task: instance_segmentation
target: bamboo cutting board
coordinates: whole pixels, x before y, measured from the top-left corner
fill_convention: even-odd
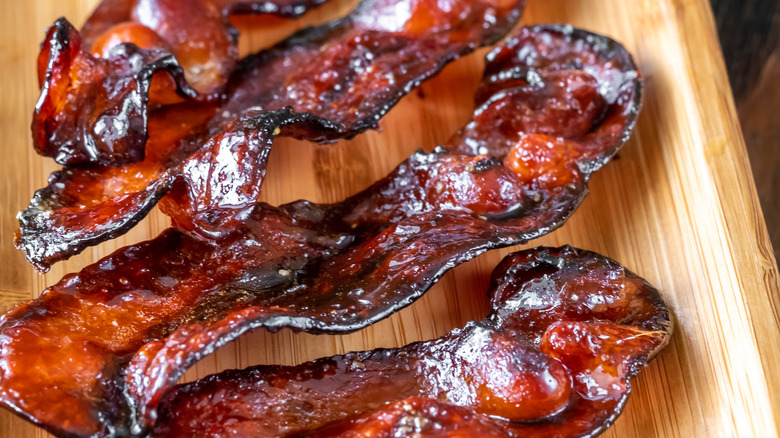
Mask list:
[[[645,105],[633,137],[618,158],[592,178],[590,196],[565,227],[531,245],[571,244],[613,257],[658,287],[677,317],[673,343],[637,378],[632,396],[620,420],[604,437],[776,437],[780,428],[780,292],[777,269],[757,199],[709,7],[707,0],[531,0],[522,23],[564,22],[612,36],[629,47],[648,81]],[[37,275],[10,243],[17,224],[14,217],[57,166],[33,152],[28,124],[38,94],[34,61],[46,27],[61,15],[80,26],[98,0],[1,0],[0,135],[4,144],[0,168],[0,302],[1,309],[35,297],[48,285],[123,246],[155,236],[169,225],[165,217],[156,212],[125,236],[55,266],[47,275]],[[300,198],[332,202],[358,191],[385,174],[418,147],[429,149],[443,141],[471,116],[473,94],[481,73],[483,51],[460,61],[401,102],[381,123],[383,129],[328,148],[284,139],[273,150],[263,199],[275,204]],[[488,308],[485,293],[490,272],[509,250],[494,251],[452,271],[415,305],[372,327],[348,336],[319,336],[258,332],[245,337],[199,363],[186,377],[189,381],[223,369],[270,363],[292,364],[345,351],[394,346],[436,337],[470,320],[483,318]],[[296,22],[267,17],[238,20],[243,54],[265,47],[299,27],[339,16],[351,8],[355,0],[335,0]],[[44,437],[48,434],[5,411],[0,411],[0,438]]]

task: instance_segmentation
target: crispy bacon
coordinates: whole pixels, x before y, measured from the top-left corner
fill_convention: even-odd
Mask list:
[[[443,148],[414,154],[393,172],[361,193],[335,204],[320,205],[302,201],[277,207],[253,202],[263,176],[264,159],[275,135],[288,128],[300,132],[321,126],[322,118],[287,110],[245,114],[186,160],[171,183],[176,186],[164,205],[177,227],[148,242],[127,247],[52,286],[39,298],[8,312],[0,322],[1,402],[53,431],[78,435],[125,433],[153,426],[159,401],[189,365],[250,329],[287,327],[318,333],[343,333],[363,328],[410,304],[451,268],[490,249],[530,241],[562,225],[585,197],[589,175],[609,160],[630,134],[641,103],[642,81],[628,53],[616,43],[604,37],[562,26],[525,27],[491,54],[474,119]],[[69,362],[73,367],[60,373],[50,365]]]
[[[399,348],[350,353],[294,366],[264,366],[224,372],[174,389],[165,395],[152,437],[239,436],[394,437],[405,436],[585,437],[606,429],[616,420],[630,392],[630,379],[668,343],[672,328],[669,313],[656,290],[614,261],[587,251],[567,247],[535,249],[509,255],[495,270],[490,287],[491,313],[483,322],[473,322],[438,339]]]
[[[27,209],[19,214],[20,230],[16,244],[36,268],[46,271],[50,265],[80,252],[87,247],[118,236],[136,224],[179,179],[192,180],[187,170],[209,166],[209,152],[223,142],[236,140],[230,122],[244,117],[247,109],[271,112],[291,106],[298,112],[307,112],[319,117],[321,130],[287,130],[298,137],[318,141],[328,141],[351,137],[376,126],[379,119],[407,93],[425,80],[435,75],[448,63],[480,46],[492,43],[509,31],[519,18],[525,0],[500,1],[486,0],[475,1],[453,0],[445,2],[402,0],[365,0],[348,16],[320,27],[303,30],[274,47],[244,59],[228,85],[228,99],[218,108],[209,104],[169,106],[152,112],[149,121],[149,137],[144,161],[125,166],[69,166],[51,176],[48,187],[37,192]],[[250,174],[263,175],[265,163],[251,161],[244,167]],[[259,192],[260,180],[246,180],[242,174],[246,189]],[[421,21],[432,25],[425,29]],[[269,124],[270,132],[277,127]]]
[[[34,114],[32,129],[35,149],[41,154],[52,157],[61,164],[94,163],[117,166],[142,161],[147,138],[147,115],[149,103],[166,104],[188,101],[205,101],[218,99],[236,65],[238,32],[228,21],[228,14],[267,13],[290,17],[298,16],[326,0],[233,1],[229,0],[104,0],[86,23],[81,35],[64,18],[57,21],[49,30],[38,59],[41,95]]]

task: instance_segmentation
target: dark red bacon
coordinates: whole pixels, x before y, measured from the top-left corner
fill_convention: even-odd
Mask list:
[[[38,60],[41,95],[33,117],[33,137],[36,150],[62,164],[93,163],[115,166],[142,161],[147,135],[148,104],[167,104],[193,100],[201,101],[218,99],[236,65],[238,33],[228,21],[228,15],[235,13],[267,13],[290,17],[297,16],[326,0],[233,1],[227,0],[104,0],[85,24],[81,35],[64,19],[58,20],[49,30]]]
[[[556,249],[539,248],[509,255],[494,271],[490,291],[492,313],[482,322],[473,322],[438,339],[395,348],[353,353],[317,360],[297,366],[263,366],[220,373],[173,389],[164,396],[159,418],[151,434],[155,437],[301,436],[338,437],[492,436],[497,437],[586,437],[604,430],[616,420],[630,392],[630,379],[667,344],[671,333],[671,317],[656,290],[614,261],[590,252],[565,247]]]
[[[168,180],[175,188],[163,205],[177,226],[155,239],[123,249],[50,287],[40,298],[11,310],[0,321],[0,399],[2,403],[54,432],[78,435],[128,434],[153,426],[159,401],[189,365],[250,329],[287,327],[317,333],[344,333],[365,327],[412,303],[449,269],[492,248],[508,246],[534,239],[562,225],[585,197],[589,176],[613,155],[630,134],[641,103],[642,81],[627,51],[609,39],[563,26],[525,27],[489,56],[488,70],[473,120],[443,148],[414,154],[389,175],[362,192],[339,203],[322,205],[302,201],[277,207],[253,202],[262,181],[265,157],[275,135],[286,129],[300,133],[321,126],[324,119],[287,110],[244,114],[182,163],[179,176]],[[67,372],[52,369],[52,364],[71,363]]]
[[[309,140],[328,141],[351,137],[376,126],[378,121],[401,97],[438,72],[448,63],[480,46],[493,43],[508,32],[519,18],[525,1],[467,0],[365,0],[350,15],[320,27],[305,29],[272,48],[243,59],[228,84],[226,101],[221,104],[172,105],[150,112],[148,127],[149,136],[144,161],[120,167],[91,165],[69,166],[51,176],[49,186],[37,192],[28,208],[19,215],[20,231],[16,244],[38,269],[45,270],[54,262],[65,259],[91,245],[116,237],[137,223],[176,182],[180,180],[184,190],[201,177],[193,174],[211,165],[212,150],[233,141],[239,141],[242,134],[231,129],[259,112],[275,112],[291,106],[299,113],[310,113],[318,119],[319,129],[286,129],[286,133]],[[242,168],[250,175],[263,176],[265,163],[246,157],[234,157],[245,162]],[[255,192],[242,195],[253,203],[261,181],[242,175],[234,181]],[[252,157],[266,153],[250,147]],[[278,126],[268,123],[266,131],[273,133]]]

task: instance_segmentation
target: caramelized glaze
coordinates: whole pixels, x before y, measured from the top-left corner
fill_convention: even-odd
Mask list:
[[[9,311],[0,321],[0,399],[3,404],[58,433],[80,435],[137,434],[154,424],[160,400],[190,365],[248,330],[290,328],[317,333],[341,333],[361,329],[405,307],[426,292],[447,270],[488,250],[532,240],[562,225],[585,197],[589,175],[609,160],[629,136],[640,106],[642,81],[628,53],[610,39],[567,27],[541,26],[521,29],[488,57],[488,73],[478,96],[475,117],[442,148],[414,154],[390,174],[362,192],[333,205],[301,201],[277,207],[253,202],[264,176],[264,160],[275,136],[287,129],[302,132],[323,126],[322,118],[288,109],[245,114],[186,160],[170,183],[175,186],[163,205],[176,226],[155,239],[120,250],[49,288],[41,297]],[[553,389],[536,404],[541,412],[555,411],[562,395]],[[570,359],[555,350],[556,338],[551,336],[548,354],[565,364]],[[484,408],[507,416],[512,404],[498,403]],[[71,363],[68,373],[52,370],[52,364]],[[562,325],[559,336],[587,336],[588,331],[568,334]],[[560,105],[576,95],[583,104]],[[485,129],[497,126],[514,126],[514,130]],[[585,132],[571,126],[592,126]],[[547,85],[547,80],[571,86]]]

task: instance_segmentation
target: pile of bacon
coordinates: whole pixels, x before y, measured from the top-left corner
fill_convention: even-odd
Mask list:
[[[124,248],[49,287],[39,298],[13,308],[0,319],[0,403],[59,436],[304,436],[391,437],[448,436],[586,437],[596,435],[614,422],[628,398],[631,378],[667,344],[671,333],[670,315],[656,290],[608,258],[572,248],[540,248],[512,254],[495,270],[490,289],[491,315],[437,339],[394,349],[351,353],[295,366],[265,366],[226,372],[184,385],[176,383],[188,367],[245,332],[259,328],[329,334],[357,331],[413,303],[450,269],[486,251],[527,242],[560,227],[583,200],[591,174],[609,161],[630,135],[641,105],[642,79],[626,49],[605,37],[563,25],[518,28],[489,54],[472,119],[444,145],[414,153],[387,176],[355,195],[333,205],[300,201],[276,207],[258,201],[270,151],[278,135],[326,143],[349,138],[373,127],[403,96],[461,56],[502,39],[519,22],[524,0],[363,0],[349,15],[322,26],[304,29],[271,48],[237,61],[237,31],[227,22],[231,14],[267,13],[294,18],[325,0],[104,0],[80,32],[62,18],[49,29],[38,63],[41,90],[32,125],[35,149],[63,165],[20,215],[16,244],[39,270],[127,231],[156,205],[172,219],[172,227],[153,240]]]

